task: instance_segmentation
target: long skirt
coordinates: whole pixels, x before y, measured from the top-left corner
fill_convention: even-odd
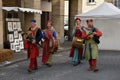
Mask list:
[[[54,54],[50,52],[51,48],[49,46],[49,41],[47,39],[43,44],[43,49],[42,62],[45,63],[50,63],[51,65],[52,61],[52,54]]]
[[[86,40],[85,49],[86,47],[85,56],[86,60],[94,59],[98,59],[98,46],[96,42],[95,44],[95,41],[91,39],[87,41]]]
[[[77,48],[73,46],[72,47],[70,53],[70,57],[72,57],[72,61],[75,62],[80,62],[78,61],[82,60],[83,48]]]

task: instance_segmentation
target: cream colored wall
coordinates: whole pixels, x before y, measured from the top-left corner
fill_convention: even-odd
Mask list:
[[[82,7],[80,7],[84,4],[82,4],[84,0],[82,1],[83,0],[78,0],[78,13],[77,11],[78,14],[82,12]]]
[[[32,19],[36,19],[37,21],[38,28],[39,27],[41,27],[41,15],[40,14],[32,13],[25,13],[25,29],[27,30],[30,25],[30,20]],[[41,0],[24,0],[24,7],[27,8],[37,9],[41,10]]]
[[[112,3],[116,0],[104,0],[107,2],[111,2]]]
[[[34,0],[34,9],[37,9],[41,10],[41,0]],[[39,14],[34,14],[34,18],[38,21],[37,22],[38,27],[41,27],[41,15]]]
[[[33,8],[33,2],[34,4],[33,0],[29,0],[28,2],[28,0],[24,0],[24,7],[27,8]]]
[[[95,0],[95,4],[90,4],[89,5],[88,0],[82,0],[82,13],[84,13],[97,7],[105,1],[106,0]]]
[[[47,1],[42,1],[41,4],[41,10],[47,12],[52,12],[52,3]]]
[[[3,48],[3,22],[2,9],[2,0],[0,0],[0,48]]]

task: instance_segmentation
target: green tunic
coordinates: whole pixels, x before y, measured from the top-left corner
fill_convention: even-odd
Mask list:
[[[85,52],[85,56],[86,60],[93,59],[97,59],[98,57],[98,44],[92,39],[88,39],[90,40],[86,40],[85,47],[86,48]],[[91,31],[87,31],[87,35],[89,32]]]

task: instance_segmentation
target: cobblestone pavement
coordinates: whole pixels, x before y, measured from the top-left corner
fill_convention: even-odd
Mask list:
[[[38,59],[39,63],[39,69],[36,71],[31,72],[33,73],[28,73],[27,70],[29,62],[29,60],[22,62],[17,63],[6,67],[0,68],[0,80],[119,80],[120,78],[120,52],[118,51],[100,51],[99,55],[98,66],[100,70],[100,71],[96,73],[87,71],[88,65],[88,64],[85,60],[81,65],[75,66],[77,67],[72,66],[71,59],[67,56],[69,56],[69,51],[65,52],[54,55],[53,60],[53,66],[50,68],[47,67],[41,63],[41,58]]]

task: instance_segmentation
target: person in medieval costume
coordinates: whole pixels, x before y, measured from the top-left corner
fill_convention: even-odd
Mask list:
[[[31,26],[28,31],[27,34],[28,48],[27,46],[28,51],[27,49],[28,53],[28,58],[30,58],[30,62],[28,72],[31,72],[33,70],[37,70],[38,69],[37,58],[39,55],[39,42],[42,38],[43,37],[41,29],[37,27],[36,22],[37,21],[33,19],[32,21],[31,19]]]
[[[102,32],[98,29],[93,26],[93,20],[91,19],[87,20],[86,20],[88,27],[86,29],[86,35],[85,40],[86,38],[85,43],[85,51],[84,52],[86,60],[90,61],[89,62],[89,69],[87,70],[97,72],[98,71],[97,66],[98,52],[98,44],[100,43],[99,38],[101,35],[102,37]]]
[[[52,22],[50,19],[47,23],[47,29],[44,30],[44,36],[43,49],[42,62],[49,67],[53,66],[52,65],[52,55],[54,54],[55,50],[53,48],[55,43],[53,43],[57,40],[56,37],[56,31],[53,29]]]
[[[70,53],[70,57],[72,57],[73,66],[76,66],[80,64],[82,59],[83,50],[83,41],[84,39],[83,39],[85,35],[85,31],[82,29],[85,27],[81,26],[81,19],[80,18],[76,18],[75,22],[76,20],[76,27],[75,25],[72,31],[72,36],[73,38],[72,43],[72,47]],[[78,40],[78,45],[77,43],[77,39]],[[82,41],[82,42],[79,42],[80,41]]]

